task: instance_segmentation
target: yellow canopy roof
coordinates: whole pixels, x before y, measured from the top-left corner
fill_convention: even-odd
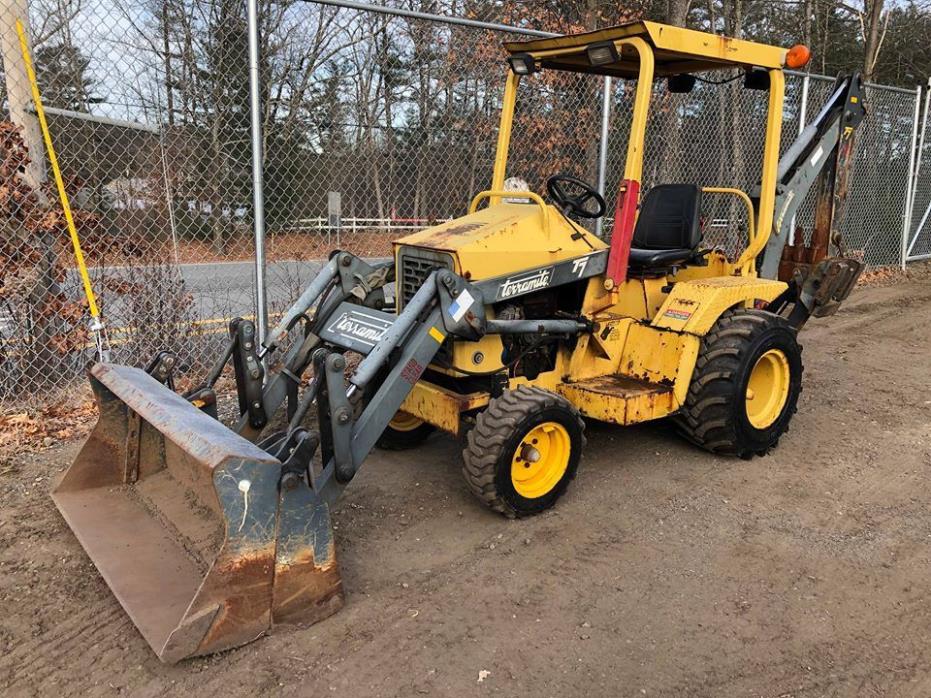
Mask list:
[[[646,21],[639,21],[589,32],[557,37],[504,43],[508,53],[529,53],[539,60],[544,68],[626,77],[637,77],[639,58],[636,49],[629,45],[620,47],[620,59],[614,63],[597,66],[590,65],[585,49],[589,44],[640,37],[653,47],[655,59],[655,75],[665,76],[738,66],[754,66],[766,68],[782,68],[788,49]]]

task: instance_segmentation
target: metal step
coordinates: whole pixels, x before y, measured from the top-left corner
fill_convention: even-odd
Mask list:
[[[666,416],[678,409],[672,386],[654,383],[621,374],[612,374],[559,385],[556,391],[571,402],[586,416],[613,423],[624,425],[637,423]]]

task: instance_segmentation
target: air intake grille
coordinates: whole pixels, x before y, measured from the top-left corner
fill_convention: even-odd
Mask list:
[[[399,257],[400,264],[399,285],[398,293],[400,301],[399,310],[403,307],[423,285],[430,273],[435,269],[454,269],[452,257],[447,254],[413,248],[402,248]]]
[[[399,305],[399,312],[422,286],[432,271],[436,269],[454,269],[453,258],[447,254],[409,247],[402,247],[399,256],[400,269],[397,277]],[[434,363],[449,366],[452,361],[452,353],[449,341],[445,341],[434,358]]]

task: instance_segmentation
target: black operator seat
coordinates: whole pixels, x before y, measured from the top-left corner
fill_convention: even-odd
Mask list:
[[[629,265],[634,270],[648,270],[682,266],[700,257],[698,250],[701,238],[700,221],[701,187],[693,184],[663,184],[652,187],[647,193],[642,202],[631,245]]]

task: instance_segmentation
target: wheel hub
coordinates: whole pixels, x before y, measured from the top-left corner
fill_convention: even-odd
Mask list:
[[[512,483],[516,492],[525,498],[532,499],[546,495],[557,485],[565,473],[568,466],[571,448],[569,435],[565,427],[556,422],[545,422],[531,428],[524,436],[516,449],[512,462],[511,473]]]
[[[770,349],[761,355],[751,371],[746,390],[746,411],[749,422],[755,429],[765,429],[775,423],[785,406],[789,394],[791,379],[791,371],[788,360],[784,352],[778,349]]]

